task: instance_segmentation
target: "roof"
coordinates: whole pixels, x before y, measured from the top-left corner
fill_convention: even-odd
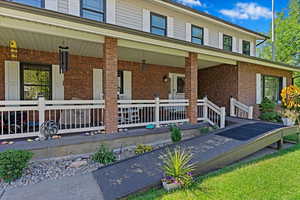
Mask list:
[[[44,9],[37,8],[16,3],[0,0],[0,7],[7,8],[12,8],[15,10],[24,11],[33,14],[59,19],[65,20],[71,22],[87,25],[91,26],[110,30],[115,31],[122,33],[126,33],[134,35],[141,36],[146,38],[153,39],[165,42],[169,42],[177,45],[183,45],[186,47],[190,47],[194,49],[204,50],[212,52],[215,54],[223,55],[225,58],[230,56],[234,58],[241,58],[237,60],[241,61],[240,62],[261,63],[266,66],[271,67],[275,65],[280,66],[285,69],[291,71],[300,71],[300,67],[293,66],[288,64],[273,61],[251,56],[243,55],[235,52],[231,52],[220,49],[213,47],[191,43],[186,41],[173,38],[161,36],[146,32],[125,27],[96,21],[87,19],[72,15],[62,13]],[[160,1],[166,1],[162,0]]]

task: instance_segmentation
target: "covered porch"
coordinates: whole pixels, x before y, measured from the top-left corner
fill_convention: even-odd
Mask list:
[[[52,120],[59,125],[59,134],[101,130],[106,133],[115,133],[125,129],[149,126],[156,127],[177,123],[188,123],[195,124],[201,121],[207,121],[212,125],[224,128],[225,124],[225,110],[224,106],[228,104],[231,94],[224,94],[217,105],[211,99],[215,99],[214,95],[209,96],[206,92],[210,85],[201,81],[201,70],[227,65],[233,67],[238,63],[231,59],[183,50],[166,46],[165,42],[157,43],[160,38],[144,38],[144,42],[136,40],[140,35],[126,39],[119,36],[109,37],[107,32],[74,30],[70,28],[55,26],[8,17],[3,17],[7,23],[1,23],[1,31],[0,50],[2,54],[0,68],[3,80],[0,85],[0,95],[1,101],[0,115],[2,123],[0,127],[0,139],[27,137],[39,136],[40,127],[45,121]],[[60,73],[58,63],[59,59],[58,46],[69,46],[69,70],[64,73]],[[12,50],[7,44],[13,40],[17,41],[16,57],[13,57]]]

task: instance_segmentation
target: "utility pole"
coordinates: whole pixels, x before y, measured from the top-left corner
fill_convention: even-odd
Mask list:
[[[275,61],[275,3],[274,1],[276,0],[272,0],[272,60]]]

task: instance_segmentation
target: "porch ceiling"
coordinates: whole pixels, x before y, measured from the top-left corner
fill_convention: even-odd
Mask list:
[[[18,48],[30,49],[42,51],[53,52],[58,52],[58,47],[64,44],[65,45],[69,46],[71,55],[77,55],[95,57],[102,57],[103,51],[103,47],[102,43],[99,43],[88,41],[65,37],[56,36],[39,33],[20,30],[9,28],[0,28],[0,46],[8,46],[9,40],[16,40]],[[121,40],[119,50],[118,48],[119,59],[127,61],[140,62],[145,59],[148,64],[164,65],[167,66],[184,67],[184,58],[186,54],[179,52],[174,52],[170,50],[162,48],[147,46],[142,47],[137,44],[131,44],[125,43]],[[221,64],[220,62],[215,62],[210,59],[204,58],[206,59],[199,59],[199,68],[204,68]],[[132,48],[126,47],[127,46],[132,46]]]
[[[25,31],[14,29],[4,28],[0,28],[0,46],[8,46],[9,40],[16,40],[18,48],[30,49],[51,52],[58,52],[58,47],[64,44],[70,47],[70,53],[74,55],[78,55],[96,57],[102,57],[102,44],[98,43],[81,40],[64,37],[55,36]]]

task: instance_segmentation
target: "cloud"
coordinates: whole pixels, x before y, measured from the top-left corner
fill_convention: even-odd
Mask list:
[[[203,3],[199,0],[176,0],[177,2],[183,4],[183,5],[192,6],[196,6],[205,7],[205,4]]]
[[[262,18],[268,19],[272,17],[272,11],[268,8],[260,6],[256,3],[253,2],[249,3],[244,3],[238,2],[233,9],[223,9],[219,11],[222,14],[226,16],[230,17],[234,19],[247,19],[256,20]]]

